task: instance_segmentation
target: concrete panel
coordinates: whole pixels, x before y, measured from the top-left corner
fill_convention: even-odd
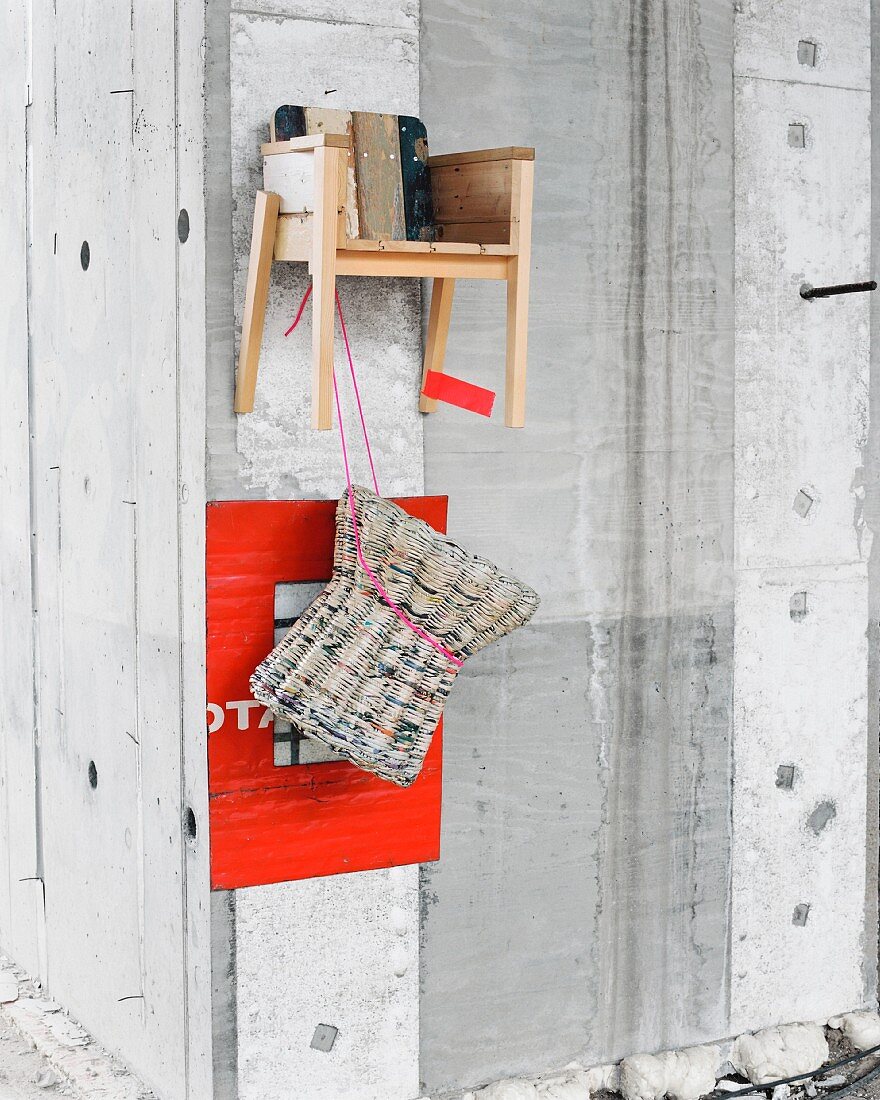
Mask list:
[[[726,1034],[732,637],[733,466],[732,251],[732,11],[725,2],[581,6],[559,0],[542,7],[424,0],[422,10],[422,112],[436,151],[519,143],[537,146],[528,404],[525,430],[516,433],[445,407],[426,422],[426,482],[431,491],[450,493],[450,533],[533,582],[545,601],[534,623],[463,671],[448,709],[444,858],[423,875],[422,1078],[429,1091],[561,1064],[576,1054],[598,1063],[640,1049],[686,1044]],[[503,297],[495,287],[457,286],[447,363],[450,373],[499,389],[503,372]]]
[[[864,854],[867,745],[866,641],[867,579],[864,565],[741,572],[738,579],[736,613],[734,858],[732,888],[731,1033],[786,1021],[819,1019],[866,1004],[862,973],[863,943],[869,933],[864,916],[865,866]],[[805,924],[796,923],[795,908],[809,905]],[[791,788],[779,769],[794,768]]]
[[[234,337],[240,318],[254,189],[262,183],[259,147],[273,110],[281,103],[319,103],[332,107],[418,113],[417,8],[408,3],[396,10],[381,2],[325,13],[319,5],[290,13],[285,5],[252,5],[230,17],[228,4],[209,11],[208,174],[209,293],[208,492],[212,498],[336,496],[344,485],[337,432],[315,433],[309,428],[310,309],[301,330],[285,341],[282,335],[308,282],[304,264],[274,266],[254,415],[236,419],[232,412]],[[241,1100],[287,1098],[294,1082],[313,1100],[336,1100],[340,1096],[409,1100],[418,1093],[418,871],[414,867],[247,890],[236,895],[234,929],[225,908],[215,919],[215,980],[224,992],[223,1030],[236,1036],[236,1049],[225,1053],[215,1041],[217,1079]],[[383,492],[420,493],[423,487],[421,425],[416,403],[420,376],[419,287],[414,281],[341,279],[339,284]],[[339,1036],[329,1054],[309,1047],[317,1023],[339,1026]],[[366,477],[363,446],[351,428],[356,475]],[[346,401],[345,365],[337,342],[337,364]]]
[[[24,5],[12,5],[0,10],[0,65],[5,76],[0,91],[0,190],[5,198],[0,209],[0,248],[4,257],[1,294],[5,307],[0,349],[5,391],[0,416],[0,622],[0,667],[4,672],[0,695],[0,774],[3,778],[0,805],[0,945],[34,975],[42,972],[40,941],[43,931],[41,867],[38,830],[34,685],[35,665],[31,562],[30,427],[28,312],[28,281],[27,108],[29,100],[29,46]]]
[[[404,867],[350,876],[337,876],[236,891],[236,975],[238,1006],[238,1084],[241,1100],[288,1100],[293,1086],[301,1096],[354,1100],[413,1100],[418,1094],[418,882],[415,868]],[[310,1046],[317,1024],[335,1026],[339,1033],[329,1053]]]
[[[736,82],[737,345],[736,349],[737,477],[736,720],[734,742],[734,847],[731,927],[732,1031],[784,1020],[817,1018],[871,1001],[875,935],[867,932],[866,914],[876,912],[876,898],[867,901],[865,863],[866,805],[877,801],[865,778],[876,771],[876,749],[868,753],[866,623],[868,600],[865,562],[872,548],[865,510],[865,459],[868,441],[869,299],[863,294],[804,304],[798,287],[856,281],[870,277],[869,92],[863,65],[870,45],[867,4],[848,4],[827,13],[819,57],[849,59],[851,88],[823,86],[837,78],[791,67],[791,51],[805,24],[792,5],[751,6],[737,17],[737,70],[753,74]],[[787,42],[787,66],[780,80],[779,60],[772,49]]]
[[[736,76],[756,76],[764,79],[867,90],[870,86],[871,51],[868,33],[870,0],[838,0],[833,5],[808,3],[803,0],[736,0],[734,67]],[[811,50],[799,49],[801,43],[815,45],[815,55]]]
[[[880,868],[880,706],[880,540],[873,538],[868,565],[868,590],[869,614],[867,635],[868,647],[868,744],[865,919],[867,927],[878,928],[878,872]],[[876,532],[880,523],[880,386],[880,342],[875,336],[870,345],[870,427],[866,452],[865,517],[871,531]],[[872,271],[877,271],[880,260],[880,80],[872,80],[871,93],[871,249]],[[876,1001],[878,984],[878,944],[872,936],[866,945],[863,961],[864,989]],[[873,58],[880,57],[880,0],[871,0],[871,45]],[[870,323],[873,334],[880,332],[880,302],[876,293],[870,299]]]
[[[56,650],[58,685],[46,685],[41,733],[41,766],[47,918],[48,988],[104,1045],[127,1050],[137,1069],[168,1068],[162,1056],[151,1067],[144,1039],[143,930],[144,840],[139,772],[136,522],[129,219],[132,201],[131,103],[109,89],[131,86],[131,13],[108,13],[77,2],[44,22],[36,33],[67,43],[57,54],[54,87],[42,89],[53,96],[56,124],[66,139],[55,161],[54,191],[42,166],[53,154],[42,149],[45,131],[34,132],[34,187],[39,196],[33,224],[41,237],[52,229],[57,277],[54,296],[32,298],[37,368],[35,379],[35,467],[56,467],[43,522],[58,546],[50,557],[37,556],[40,657]],[[56,358],[52,371],[44,369],[42,354],[52,333]],[[56,439],[42,434],[58,412]],[[102,66],[102,81],[94,81],[95,66]]]
[[[810,302],[801,300],[798,289],[805,282],[820,286],[870,277],[869,93],[747,79],[736,82],[737,217],[737,563],[744,567],[856,561],[867,556],[869,535],[863,519],[863,451],[867,438],[869,299],[863,294]],[[806,148],[791,147],[787,138],[790,123],[804,123]]]
[[[189,723],[204,729],[203,684],[184,701],[181,682],[184,667],[191,688],[202,664],[197,653],[182,655],[182,609],[186,605],[188,642],[193,645],[193,603],[201,638],[204,620],[199,605],[203,564],[198,541],[181,549],[179,507],[204,528],[202,355],[204,300],[200,161],[178,156],[177,142],[201,149],[200,4],[157,12],[139,3],[128,12],[78,2],[56,12],[51,3],[31,6],[35,72],[29,121],[31,212],[30,330],[33,512],[41,814],[47,925],[46,989],[167,1099],[207,1095],[210,1034],[188,1015],[207,1012],[208,919],[187,924],[184,880],[190,870],[197,875],[208,846],[185,848],[183,802]],[[180,192],[190,189],[192,258],[179,264],[178,215]],[[176,92],[188,95],[187,112],[176,114]],[[178,281],[189,280],[178,311]],[[180,593],[181,569],[191,594]]]

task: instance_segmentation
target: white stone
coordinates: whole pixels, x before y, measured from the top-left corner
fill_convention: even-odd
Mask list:
[[[587,1072],[581,1069],[577,1069],[554,1077],[539,1081],[536,1086],[537,1096],[542,1100],[590,1100],[590,1088],[588,1082]]]
[[[620,1087],[620,1064],[607,1064],[592,1067],[587,1070],[587,1083],[591,1092],[608,1091],[618,1091]]]
[[[766,1029],[753,1034],[741,1035],[733,1045],[732,1060],[738,1071],[749,1079],[752,1084],[757,1085],[817,1070],[829,1059],[829,1048],[822,1029],[818,1024],[800,1024],[794,1023]]]
[[[626,1100],[657,1100],[667,1095],[674,1100],[695,1100],[712,1091],[715,1085],[719,1054],[718,1047],[704,1046],[655,1054],[639,1054],[623,1060],[620,1070],[620,1090]]]
[[[862,1051],[880,1045],[880,1015],[876,1011],[860,1010],[847,1013],[829,1020],[829,1026],[842,1032],[858,1050]]]

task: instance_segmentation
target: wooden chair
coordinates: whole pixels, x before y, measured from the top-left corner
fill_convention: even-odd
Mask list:
[[[433,281],[423,375],[429,371],[442,372],[456,279],[504,279],[507,284],[507,324],[505,425],[520,428],[524,422],[534,149],[513,147],[428,157],[424,128],[416,118],[279,107],[269,143],[263,145],[265,191],[257,192],[235,396],[235,412],[252,412],[272,260],[308,262],[313,284],[312,361],[312,426],[318,429],[331,429],[336,275],[431,277]],[[297,136],[279,140],[280,122],[293,111],[306,114]],[[419,409],[432,413],[437,403],[422,395]]]

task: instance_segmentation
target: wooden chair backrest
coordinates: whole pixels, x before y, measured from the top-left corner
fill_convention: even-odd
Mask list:
[[[346,195],[346,223],[349,237],[367,240],[396,240],[431,241],[435,239],[434,215],[426,128],[416,117],[289,105],[277,108],[270,126],[271,141],[286,141],[292,138],[326,133],[344,135],[349,138],[350,148]]]

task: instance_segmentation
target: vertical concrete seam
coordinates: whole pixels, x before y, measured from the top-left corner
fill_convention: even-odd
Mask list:
[[[34,475],[36,418],[34,397],[33,320],[32,306],[33,272],[32,252],[34,244],[33,207],[33,169],[31,153],[30,113],[33,100],[32,66],[33,60],[33,23],[32,0],[28,0],[24,48],[27,56],[28,78],[23,118],[25,153],[24,175],[26,220],[26,296],[28,441],[29,524],[31,632],[30,641],[32,660],[32,731],[34,770],[34,789],[35,843],[36,865],[33,873],[40,881],[45,912],[45,893],[43,847],[43,822],[40,743],[39,682],[39,612],[37,596],[36,515],[37,507],[37,495]]]

